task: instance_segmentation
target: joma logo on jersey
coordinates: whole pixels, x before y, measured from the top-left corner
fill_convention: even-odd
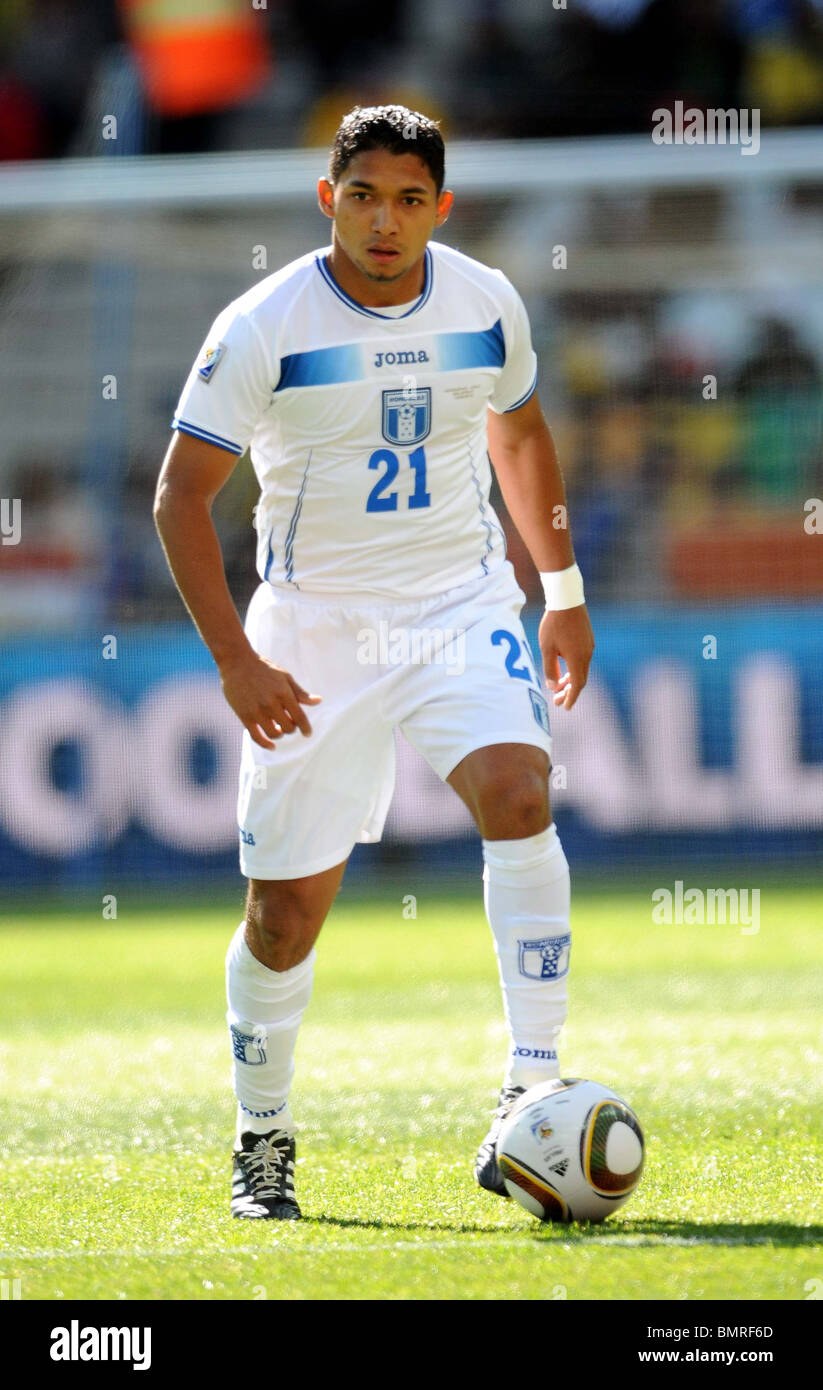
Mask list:
[[[382,432],[385,439],[392,443],[404,445],[415,445],[428,436],[431,426],[431,387],[415,389],[384,390],[382,394]]]
[[[422,350],[418,351],[405,350],[397,352],[381,352],[376,354],[373,365],[377,367],[423,363],[430,361],[426,351]]]

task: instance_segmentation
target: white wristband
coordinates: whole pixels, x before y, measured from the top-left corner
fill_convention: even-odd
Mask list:
[[[567,609],[582,605],[585,602],[582,575],[576,563],[564,570],[552,572],[541,572],[540,577],[544,591],[547,610],[553,611]]]

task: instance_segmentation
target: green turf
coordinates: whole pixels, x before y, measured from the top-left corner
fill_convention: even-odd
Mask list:
[[[440,1299],[803,1299],[822,1276],[820,1007],[823,954],[817,890],[763,890],[759,935],[728,926],[654,926],[648,893],[580,894],[575,900],[570,1013],[562,1054],[565,1074],[589,1075],[614,1086],[638,1111],[648,1137],[647,1169],[637,1194],[606,1224],[592,1228],[540,1226],[518,1207],[474,1188],[470,1166],[499,1082],[505,1045],[493,953],[478,896],[445,898],[419,890],[417,920],[404,920],[401,894],[357,902],[342,896],[321,938],[315,992],[300,1038],[294,1107],[302,1125],[296,1182],[307,1220],[291,1225],[231,1221],[227,1214],[233,1112],[222,991],[222,957],[238,916],[232,909],[131,910],[122,898],[117,922],[76,915],[7,918],[0,936],[3,1029],[0,1047],[0,1199],[4,1211],[0,1276],[22,1279],[23,1298]]]

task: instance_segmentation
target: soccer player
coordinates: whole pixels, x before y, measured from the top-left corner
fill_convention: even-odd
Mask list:
[[[238,1106],[231,1209],[237,1218],[292,1219],[301,1215],[294,1193],[295,1129],[288,1102],[296,1037],[312,989],[314,947],[356,841],[379,841],[394,785],[394,730],[398,728],[468,805],[482,837],[486,910],[496,949],[511,1047],[497,1110],[474,1167],[481,1187],[506,1195],[493,1147],[501,1122],[525,1087],[560,1074],[555,1041],[565,1017],[570,938],[569,869],[549,811],[549,710],[519,616],[523,602],[490,499],[490,454],[507,507],[543,579],[548,604],[538,632],[542,661],[555,704],[570,710],[587,678],[593,639],[566,520],[563,482],[536,392],[536,363],[524,303],[503,274],[429,238],[449,217],[454,195],[444,188],[444,146],[436,123],[401,106],[354,109],[342,120],[318,194],[320,209],[332,222],[332,245],[300,257],[241,296],[218,316],[182,392],[157,490],[155,518],[177,586],[218,667],[226,699],[244,726],[238,808],[241,871],[249,878],[246,914],[229,947],[226,963],[228,1014]],[[258,585],[243,627],[228,590],[210,506],[247,447],[262,491],[256,512]]]

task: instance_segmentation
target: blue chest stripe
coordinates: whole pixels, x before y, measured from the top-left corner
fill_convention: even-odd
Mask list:
[[[505,343],[500,319],[492,327],[484,330],[428,335],[425,349],[414,349],[412,362],[387,362],[385,366],[402,371],[449,371],[484,368],[502,368],[505,362]],[[335,385],[367,380],[379,381],[369,369],[371,358],[376,351],[373,347],[355,343],[291,354],[281,358],[279,379],[276,392],[299,387]],[[398,345],[393,356],[412,355],[411,351]],[[383,348],[382,356],[392,358],[392,348]],[[428,360],[419,361],[419,350],[428,352]]]

